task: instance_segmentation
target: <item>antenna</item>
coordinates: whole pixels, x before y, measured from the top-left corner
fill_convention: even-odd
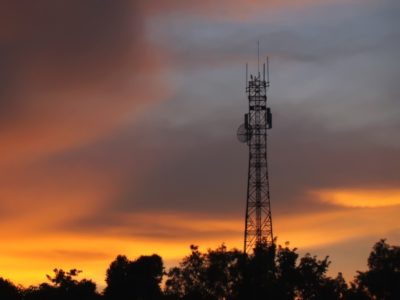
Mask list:
[[[259,55],[259,39],[257,43],[258,58],[258,75],[260,78],[260,63],[259,60],[260,62]]]
[[[268,87],[270,82],[269,77],[269,58],[267,55],[267,79]]]
[[[263,63],[263,81],[265,81],[265,63]]]
[[[248,82],[248,63],[246,63],[246,81],[245,82],[246,88],[247,90]]]

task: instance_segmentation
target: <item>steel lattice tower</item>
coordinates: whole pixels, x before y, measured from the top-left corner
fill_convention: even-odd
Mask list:
[[[268,170],[267,151],[267,130],[272,128],[272,116],[270,108],[267,107],[267,91],[269,87],[269,67],[268,62],[263,64],[263,69],[262,78],[258,67],[258,73],[256,76],[250,75],[250,81],[248,77],[247,64],[246,67],[246,91],[249,103],[248,110],[244,117],[244,123],[239,128],[237,133],[239,141],[248,144],[249,151],[248,180],[244,240],[244,252],[248,253],[254,249],[257,245],[262,243],[271,246],[273,242],[272,217],[271,212]],[[264,71],[267,65],[267,77]]]

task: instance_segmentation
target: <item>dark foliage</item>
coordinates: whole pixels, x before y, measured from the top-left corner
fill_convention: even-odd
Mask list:
[[[400,246],[391,246],[386,243],[385,240],[381,240],[375,244],[371,253],[368,259],[368,264],[369,270],[365,272],[359,272],[356,280],[360,289],[366,291],[371,296],[383,300],[400,299]]]
[[[199,251],[197,246],[191,246],[192,254],[183,259],[179,267],[175,267],[168,272],[165,287],[165,293],[171,299],[229,299],[233,300],[240,299],[252,300],[265,299],[328,299],[344,299],[348,287],[340,273],[335,279],[325,276],[329,265],[328,256],[323,261],[307,254],[297,263],[298,255],[295,249],[271,246],[258,245],[253,254],[248,256],[237,250],[227,251],[224,245],[216,250],[210,250],[204,254]]]
[[[152,300],[161,299],[162,295],[160,285],[163,274],[163,263],[161,257],[157,255],[150,256],[142,256],[135,261],[130,261],[124,256],[118,256],[111,264],[107,272],[106,282],[107,286],[104,293],[106,299],[120,300],[127,299],[133,300],[146,299]]]
[[[51,284],[43,283],[37,287],[31,287],[25,290],[23,299],[30,300],[51,300],[55,299],[60,300],[74,300],[78,299],[83,300],[93,300],[100,299],[100,295],[96,293],[96,285],[93,281],[84,279],[79,281],[75,278],[82,272],[74,268],[67,272],[61,269],[54,269],[54,273],[53,277],[46,275]]]
[[[11,282],[8,280],[4,279],[0,277],[0,299],[17,300],[23,299],[22,298],[21,291]]]
[[[210,250],[205,254],[199,252],[198,247],[191,245],[191,255],[183,259],[179,267],[172,268],[167,274],[167,279],[165,285],[165,294],[171,299],[222,299],[229,295],[232,297],[238,293],[238,289],[243,279],[243,269],[245,257],[242,253],[236,250],[228,251],[224,245],[214,250]]]
[[[388,245],[384,239],[375,244],[368,260],[368,271],[359,272],[349,287],[340,272],[335,278],[326,275],[330,264],[328,257],[321,259],[309,254],[299,258],[296,248],[290,249],[288,245],[282,247],[259,245],[255,248],[253,254],[247,255],[237,250],[229,250],[223,245],[216,249],[202,253],[197,246],[190,246],[191,254],[181,260],[179,265],[165,273],[161,257],[157,255],[139,257],[137,260],[131,261],[125,256],[119,256],[111,263],[106,276],[107,285],[102,295],[98,293],[94,282],[86,279],[78,280],[77,278],[81,271],[74,269],[67,271],[55,268],[53,276],[46,275],[49,282],[27,288],[18,287],[8,280],[0,278],[0,300],[134,300],[259,300],[263,299],[290,300],[294,299],[317,300],[365,300],[370,299],[389,300],[400,299],[400,247]],[[163,278],[165,279],[162,291],[161,286]]]

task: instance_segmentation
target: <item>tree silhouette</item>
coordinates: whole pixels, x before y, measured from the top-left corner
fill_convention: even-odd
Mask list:
[[[371,298],[366,291],[357,284],[358,283],[353,282],[350,285],[350,287],[347,291],[345,296],[344,299],[349,300],[370,300]]]
[[[199,251],[197,246],[191,245],[191,254],[183,259],[179,267],[172,268],[168,273],[165,288],[165,294],[171,299],[228,299],[235,299],[237,292],[242,280],[243,276],[242,268],[240,266],[244,260],[244,254],[236,249],[227,252],[226,246],[222,245],[215,250],[210,249],[204,254]]]
[[[300,278],[298,291],[300,296],[304,299],[323,299],[321,297],[322,289],[326,282],[326,273],[330,264],[327,256],[322,260],[318,260],[315,256],[311,256],[308,252],[300,261],[298,268]]]
[[[368,291],[369,295],[382,300],[400,299],[400,246],[391,246],[383,239],[374,245],[373,249],[368,258],[368,264],[369,270],[365,272],[358,272],[356,280],[361,289]]]
[[[127,299],[131,300],[138,299],[150,299],[148,300],[160,299],[162,295],[160,285],[163,274],[163,263],[161,257],[157,255],[139,257],[136,261],[129,261],[126,256],[119,255],[112,263],[107,271],[106,281],[107,285],[104,294],[107,299],[118,300]]]
[[[20,289],[15,286],[11,281],[4,279],[0,277],[0,299],[14,300],[18,300],[22,299],[22,297]]]
[[[296,252],[297,248],[292,249],[288,248],[288,242],[285,247],[279,246],[277,251],[276,258],[276,264],[277,292],[277,298],[284,300],[294,299],[296,288],[300,280],[300,275],[298,270],[296,267],[296,263],[299,255]]]
[[[207,294],[212,295],[216,299],[225,299],[228,297],[237,298],[237,290],[243,279],[243,274],[241,266],[243,265],[245,257],[243,253],[235,249],[228,251],[225,245],[222,245],[214,251],[209,249],[206,255],[205,282]]]
[[[227,251],[224,244],[215,250],[210,250],[206,253],[201,253],[197,246],[191,246],[191,254],[183,259],[179,266],[171,269],[167,274],[165,293],[170,299],[211,299],[228,299],[232,300],[241,299],[251,300],[266,299],[294,299],[296,295],[304,299],[342,299],[348,287],[340,273],[337,278],[333,279],[325,275],[329,265],[328,257],[320,261],[308,254],[297,264],[298,255],[294,249],[280,247],[276,248],[274,244],[270,246],[259,244],[251,255],[247,255],[237,250]]]
[[[276,286],[276,267],[275,263],[276,253],[276,248],[275,244],[268,246],[264,244],[257,244],[252,254],[247,256],[244,265],[242,265],[243,271],[243,281],[238,294],[240,299],[258,300],[259,299],[273,299],[277,293]]]
[[[208,294],[205,287],[206,275],[206,268],[205,264],[206,256],[199,251],[198,246],[190,245],[191,254],[183,259],[179,267],[172,268],[167,274],[168,278],[166,282],[166,286],[165,293],[171,297],[169,298],[186,299],[197,299],[195,300],[207,299],[213,296]]]
[[[92,300],[99,299],[100,296],[96,293],[96,285],[93,281],[85,279],[79,281],[75,278],[82,272],[74,268],[66,272],[61,269],[54,269],[54,276],[46,275],[51,284],[43,283],[37,287],[31,287],[25,290],[23,299],[30,300],[51,300],[55,299],[60,300],[74,300],[78,299],[85,300]]]

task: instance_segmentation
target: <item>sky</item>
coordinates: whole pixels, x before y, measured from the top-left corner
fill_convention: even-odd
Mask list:
[[[223,244],[242,249],[247,178],[248,148],[236,140],[236,131],[247,108],[245,89],[245,63],[254,74],[257,68],[257,40],[260,44],[261,59],[269,55],[271,86],[267,99],[274,115],[274,128],[269,132],[268,149],[273,229],[280,245],[287,241],[302,254],[309,252],[322,258],[329,254],[331,276],[340,271],[351,281],[357,270],[365,270],[367,257],[374,243],[381,238],[398,245],[400,241],[400,141],[398,134],[400,127],[400,3],[395,0],[359,0],[179,1],[175,0],[149,1],[48,0],[20,1],[2,0],[0,12],[0,240],[0,275],[25,286],[45,281],[54,268],[82,268],[82,276],[93,279],[103,288],[107,266],[120,253],[134,259],[141,255],[156,253],[162,256],[167,267],[173,266],[188,253],[190,244],[198,244],[203,251]]]

